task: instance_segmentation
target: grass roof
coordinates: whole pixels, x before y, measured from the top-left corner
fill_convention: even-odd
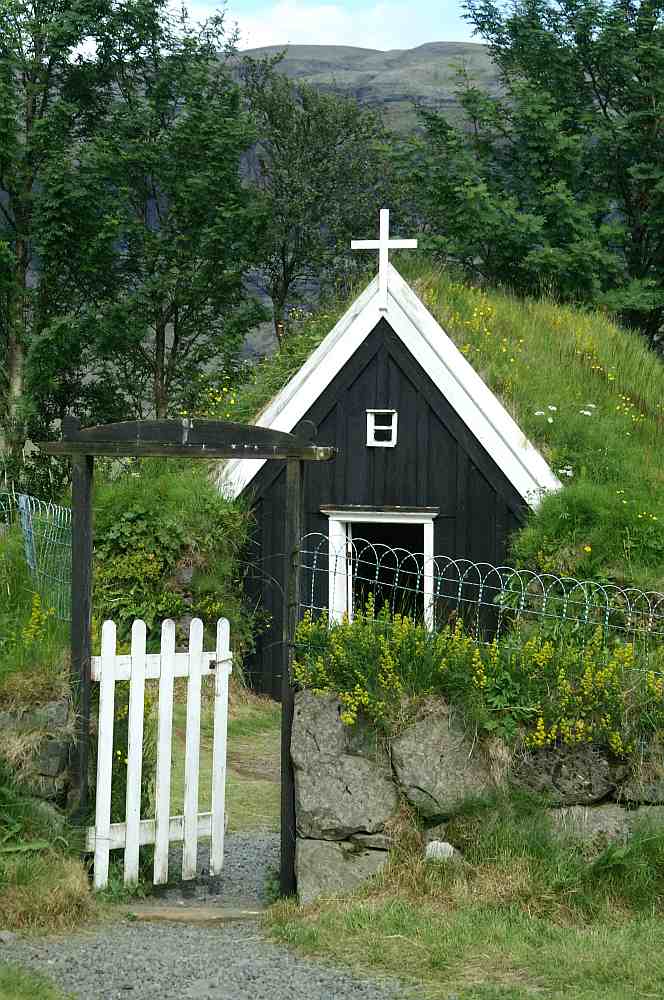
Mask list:
[[[416,261],[400,269],[430,311],[536,445],[565,484],[560,494],[547,497],[513,540],[512,555],[517,562],[539,570],[635,585],[648,589],[664,590],[664,365],[639,336],[616,325],[606,314],[559,305],[550,300],[521,300],[509,294],[470,287],[445,272]],[[302,322],[279,353],[258,364],[250,381],[229,397],[233,419],[251,421],[296,372],[350,304],[339,301]]]

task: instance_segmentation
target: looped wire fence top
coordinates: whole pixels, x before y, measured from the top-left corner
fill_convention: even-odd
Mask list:
[[[57,618],[66,621],[70,618],[71,553],[71,509],[24,494],[4,492],[0,494],[0,529],[18,523],[22,534],[25,557],[36,589],[46,608],[52,608]]]
[[[632,639],[661,642],[664,638],[664,594],[536,572],[443,556],[428,559],[422,554],[357,538],[331,551],[328,536],[316,533],[304,536],[301,542],[302,610],[316,615],[328,610],[332,589],[342,577],[348,596],[347,611],[360,613],[370,593],[377,609],[387,604],[392,612],[427,618],[438,629],[459,616],[476,638],[489,640],[522,622],[563,623],[591,632],[600,626],[607,637],[612,633],[626,634]],[[425,596],[431,606],[425,614]]]

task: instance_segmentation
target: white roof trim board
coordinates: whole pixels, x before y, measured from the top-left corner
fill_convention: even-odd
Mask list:
[[[385,319],[410,353],[420,365],[526,502],[534,509],[543,494],[560,489],[562,485],[542,456],[525,436],[513,419],[391,263],[388,267],[388,312],[380,310],[378,278],[374,279],[294,376],[263,410],[255,422],[259,426],[291,432],[377,325],[381,318]],[[232,460],[223,467],[219,480],[220,489],[235,498],[248,486],[263,466],[264,460]]]

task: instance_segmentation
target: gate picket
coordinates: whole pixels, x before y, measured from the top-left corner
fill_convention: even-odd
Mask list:
[[[128,736],[126,804],[126,838],[124,880],[125,884],[132,884],[138,882],[139,872],[139,845],[144,716],[146,647],[146,625],[142,620],[135,620],[132,626],[131,643],[131,671],[128,721],[129,725]]]
[[[162,623],[161,642],[161,659],[159,684],[157,760],[156,771],[155,838],[154,872],[153,879],[155,885],[168,883],[171,785],[173,706],[174,683],[174,667],[176,632],[175,621],[168,619]]]
[[[212,821],[210,855],[210,871],[213,876],[220,875],[223,864],[225,812],[225,791],[228,711],[228,692],[229,674],[224,663],[230,643],[229,624],[228,620],[219,620],[217,624],[215,691],[214,711],[212,779],[212,796],[211,801]]]
[[[193,619],[190,628],[189,655],[189,674],[187,692],[184,800],[184,837],[182,861],[182,880],[195,878],[197,868],[198,826],[197,822],[198,810],[200,738],[201,690],[201,672],[203,645],[203,623],[198,619]]]
[[[115,676],[116,628],[114,621],[105,621],[102,628],[101,651],[101,671],[99,703],[97,769],[97,795],[95,825],[94,883],[96,889],[104,887],[108,879],[110,842],[111,798],[113,758],[113,744]]]
[[[218,875],[223,866],[228,702],[228,680],[233,668],[228,621],[218,621],[215,653],[203,652],[204,631],[202,621],[193,619],[190,626],[188,653],[175,652],[176,629],[173,620],[163,621],[160,654],[146,653],[147,625],[139,619],[132,624],[131,655],[116,654],[116,626],[111,620],[103,623],[101,657],[92,657],[91,678],[101,684],[98,732],[97,787],[95,826],[88,829],[86,846],[95,855],[94,886],[99,890],[108,884],[110,849],[125,849],[124,883],[135,883],[139,876],[139,846],[155,844],[154,884],[163,884],[169,880],[169,843],[183,842],[182,879],[196,877],[198,839],[210,836],[210,869]],[[141,789],[146,678],[159,679],[159,703],[155,819],[141,819]],[[110,824],[113,766],[123,766],[113,755],[115,708],[115,687],[118,680],[129,680],[126,822]],[[174,677],[188,677],[187,689],[184,815],[170,816]],[[201,695],[202,677],[214,675],[212,812],[198,813],[200,757]]]

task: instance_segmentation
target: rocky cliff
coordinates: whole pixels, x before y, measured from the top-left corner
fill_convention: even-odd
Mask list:
[[[306,45],[292,45],[283,50],[276,46],[250,50],[243,54],[256,58],[272,57],[282,51],[286,52],[280,68],[292,79],[302,80],[323,89],[355,97],[359,101],[381,111],[388,125],[402,131],[410,131],[416,124],[415,105],[446,109],[453,114],[458,106],[455,96],[459,70],[464,67],[478,83],[494,91],[497,86],[496,72],[485,45],[476,43],[434,42],[413,49],[382,51],[344,46]]]

